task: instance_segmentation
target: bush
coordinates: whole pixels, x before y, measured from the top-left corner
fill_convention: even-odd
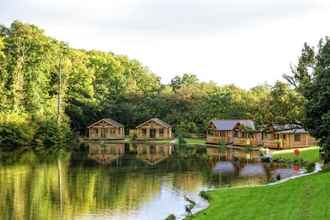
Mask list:
[[[201,191],[200,194],[201,197],[206,200],[209,200],[210,198],[207,192],[205,191]]]
[[[179,146],[182,146],[187,144],[186,139],[185,141],[184,137],[180,134],[177,135],[178,142],[177,142]]]
[[[306,171],[309,173],[314,171],[315,169],[315,163],[308,163],[306,167]]]
[[[70,143],[72,136],[71,130],[70,130],[69,126],[65,123],[59,126],[56,121],[57,120],[51,119],[47,119],[49,120],[42,121],[38,123],[38,127],[36,133],[34,137],[34,144],[40,146],[51,147],[55,146],[57,147],[61,147],[66,144]]]
[[[25,114],[11,113],[0,113],[0,146],[11,147],[23,146],[30,145],[33,138],[33,136],[35,129],[34,125],[30,122]]]
[[[55,119],[45,118],[37,120],[33,120],[24,113],[19,113],[13,112],[9,113],[1,112],[0,115],[0,146],[11,148],[15,148],[25,146],[33,146],[31,145],[40,146],[60,146],[64,144],[69,143],[72,139],[72,134],[70,129],[68,123],[63,122],[61,126],[58,126]]]

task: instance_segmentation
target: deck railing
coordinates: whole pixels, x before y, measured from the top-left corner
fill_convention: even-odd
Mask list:
[[[283,148],[283,140],[279,139],[276,139],[272,140],[263,140],[263,143],[265,147],[274,148]]]
[[[230,143],[229,142],[229,141],[228,137],[211,136],[207,136],[207,143],[220,144],[222,142],[226,144]]]
[[[238,145],[242,146],[251,145],[251,139],[249,138],[234,138],[233,143],[234,145]]]

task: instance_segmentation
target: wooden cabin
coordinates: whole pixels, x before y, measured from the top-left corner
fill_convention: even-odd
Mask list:
[[[138,140],[139,139],[149,139],[153,140],[158,139],[172,139],[172,128],[170,125],[163,121],[157,118],[153,118],[137,126],[135,132]]]
[[[256,131],[254,121],[250,120],[213,120],[209,122],[207,132],[207,143],[214,144],[220,144],[221,142],[225,144],[231,144],[239,146],[256,146],[262,144],[261,139],[261,133]]]
[[[125,135],[124,126],[118,122],[114,120],[107,118],[98,121],[88,126],[89,138],[89,139],[100,140],[117,140],[124,139]]]
[[[285,125],[271,125],[266,128],[262,134],[263,144],[265,147],[279,149],[286,149],[295,148],[306,147],[318,144],[317,140],[313,137],[303,128],[300,126],[287,124]]]

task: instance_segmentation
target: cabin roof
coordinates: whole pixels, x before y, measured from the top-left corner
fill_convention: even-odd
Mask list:
[[[275,131],[281,131],[290,130],[303,128],[301,126],[293,124],[285,124],[281,125],[277,124],[275,124],[271,126],[273,127]]]
[[[270,126],[273,127],[275,132],[279,134],[283,134],[296,133],[308,133],[304,128],[299,125],[293,124],[286,124],[282,125],[274,125]]]
[[[255,128],[254,121],[250,120],[212,120],[211,123],[213,123],[216,128],[216,130],[225,131],[233,130],[238,123],[247,127],[249,127],[254,130],[255,130]]]
[[[273,131],[271,132],[274,132],[278,134],[291,134],[289,133],[298,134],[308,133],[302,126],[295,124],[282,124],[284,125],[276,124],[272,124],[274,125],[265,126],[264,130],[265,132],[269,132],[270,130],[268,129],[273,128]]]
[[[167,123],[163,121],[158,118],[152,118],[144,122],[137,126],[137,128],[141,127],[145,124],[151,121],[153,121],[158,124],[159,124],[164,127],[169,128],[173,127]]]
[[[105,122],[110,124],[114,127],[122,128],[125,126],[120,123],[112,119],[108,118],[103,118],[105,119],[102,119],[93,123],[92,124],[88,126],[88,128],[92,127],[98,123],[102,121],[106,121]]]
[[[305,129],[301,128],[295,128],[297,129],[292,129],[280,131],[279,131],[275,133],[282,134],[288,134],[292,133],[297,134],[301,134],[308,133]]]

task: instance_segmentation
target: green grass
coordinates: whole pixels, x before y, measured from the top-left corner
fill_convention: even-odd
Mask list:
[[[273,160],[274,159],[282,159],[289,160],[302,159],[306,161],[312,162],[316,162],[320,160],[320,158],[319,147],[311,147],[309,148],[299,149],[300,153],[300,155],[298,156],[294,155],[293,150],[287,151],[289,150],[280,151],[276,151],[272,153]]]
[[[188,145],[189,144],[205,144],[206,143],[205,139],[197,138],[185,138],[185,139]]]
[[[166,139],[164,140],[155,140],[150,142],[155,143],[163,144],[170,143],[174,140],[170,139]]]
[[[322,220],[330,219],[330,172],[317,174],[296,179],[283,183],[277,185],[269,186],[254,187],[230,189],[229,188],[206,192],[210,199],[210,207],[186,219],[203,220],[219,220],[223,219],[240,220],[283,220]]]

